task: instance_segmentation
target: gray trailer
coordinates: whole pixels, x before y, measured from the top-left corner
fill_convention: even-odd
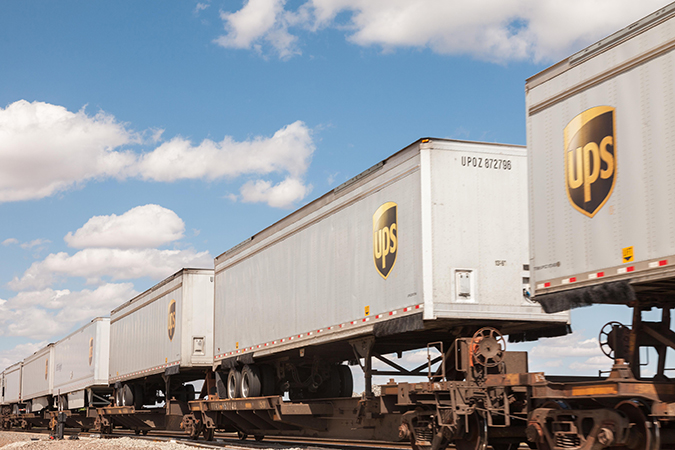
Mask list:
[[[203,378],[206,370],[211,368],[213,360],[212,342],[213,316],[213,269],[183,269],[112,311],[110,321],[110,357],[108,383],[114,388],[115,406],[100,408],[103,429],[111,430],[115,425],[146,432],[151,428],[166,429],[177,429],[188,401],[195,398],[194,386],[187,383]],[[162,403],[161,407],[154,406]]]
[[[373,354],[380,355],[425,347],[429,341],[442,341],[449,347],[456,337],[489,325],[520,339],[566,334],[568,327],[568,314],[548,315],[528,298],[529,280],[527,225],[526,150],[518,146],[435,139],[421,139],[223,254],[215,259],[214,363],[221,366],[218,383],[220,398],[276,393],[289,390],[292,398],[351,395],[351,377],[348,367],[335,364]],[[371,370],[365,366],[367,389]]]

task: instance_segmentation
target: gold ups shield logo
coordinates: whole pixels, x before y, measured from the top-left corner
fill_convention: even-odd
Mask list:
[[[615,108],[608,106],[598,106],[585,111],[573,118],[564,129],[564,151],[565,181],[568,198],[573,207],[582,213],[592,218],[608,200],[613,190],[616,179],[616,167]]]
[[[175,334],[176,320],[176,304],[175,300],[171,300],[169,307],[168,316],[168,335],[170,340],[172,340]]]
[[[375,266],[379,274],[386,280],[396,262],[398,243],[397,206],[395,202],[387,202],[379,207],[373,216],[373,257]]]

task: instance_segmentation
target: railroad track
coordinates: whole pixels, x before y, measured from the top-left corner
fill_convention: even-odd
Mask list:
[[[104,439],[111,439],[126,437],[142,440],[165,442],[176,442],[190,446],[202,448],[217,449],[229,448],[236,449],[267,449],[271,448],[281,450],[301,447],[306,448],[335,449],[370,450],[410,450],[410,445],[406,443],[373,442],[352,440],[334,440],[315,438],[304,438],[270,436],[262,441],[257,441],[252,437],[242,441],[234,433],[216,433],[214,441],[196,440],[191,440],[183,434],[171,432],[157,431],[151,431],[147,436],[137,435],[132,431],[126,430],[116,430],[114,434],[106,435],[88,432],[84,433],[71,429],[67,429],[63,432],[66,437],[79,435],[88,436],[99,436]],[[51,434],[50,430],[42,428],[34,428],[30,430],[8,430],[15,433],[36,434]]]

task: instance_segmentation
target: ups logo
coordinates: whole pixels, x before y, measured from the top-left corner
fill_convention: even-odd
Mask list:
[[[582,213],[592,218],[608,200],[613,190],[616,179],[616,163],[615,108],[608,106],[598,106],[585,111],[573,118],[564,129],[564,153],[565,181],[568,198],[573,207]]]
[[[89,359],[88,357],[89,366],[91,366],[93,359],[93,343],[94,339],[90,337],[89,342]]]
[[[176,320],[176,304],[175,300],[171,300],[169,307],[168,318],[168,335],[170,340],[172,340],[175,334]]]
[[[386,279],[396,263],[398,245],[397,204],[393,202],[387,202],[378,208],[373,217],[373,255],[375,267],[380,275]]]

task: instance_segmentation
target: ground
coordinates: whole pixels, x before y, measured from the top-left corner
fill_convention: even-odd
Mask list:
[[[191,447],[177,443],[167,442],[156,442],[140,440],[134,440],[127,437],[112,439],[100,439],[83,436],[76,440],[71,440],[67,439],[60,441],[50,440],[48,435],[42,434],[11,432],[0,432],[0,448],[3,450],[125,450],[129,449],[148,450],[195,450]]]

